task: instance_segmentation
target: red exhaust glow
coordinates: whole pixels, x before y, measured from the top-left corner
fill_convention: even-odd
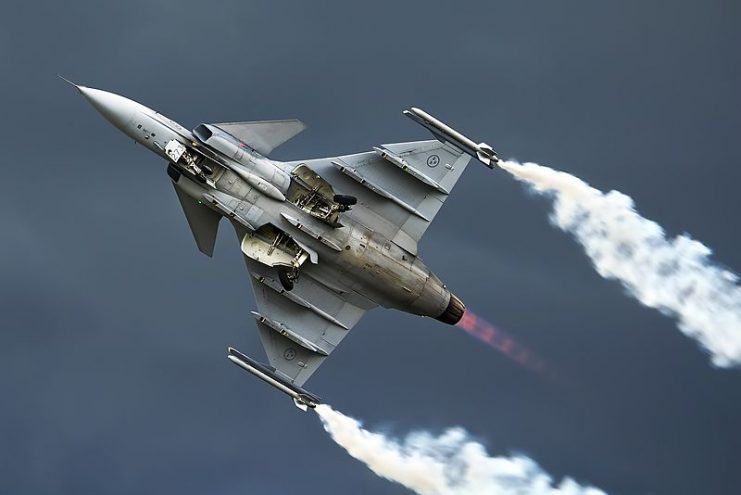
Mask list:
[[[515,362],[535,372],[541,372],[545,370],[545,363],[540,357],[517,342],[512,337],[502,330],[496,327],[481,317],[473,313],[467,309],[462,318],[456,326],[465,330],[468,334],[503,354]]]

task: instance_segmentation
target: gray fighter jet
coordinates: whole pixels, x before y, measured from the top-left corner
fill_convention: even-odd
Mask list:
[[[115,127],[167,161],[167,170],[200,252],[212,257],[219,223],[224,216],[235,229],[253,285],[257,308],[253,313],[270,365],[265,365],[229,347],[228,359],[292,397],[299,408],[315,407],[321,400],[301,387],[335,349],[367,310],[380,306],[436,319],[454,325],[463,317],[464,305],[425,265],[418,255],[418,243],[473,156],[492,169],[499,162],[495,151],[485,143],[475,143],[420,109],[412,108],[403,113],[432,132],[436,140],[387,144],[359,154],[285,162],[267,158],[274,149],[306,128],[300,120],[282,120],[201,124],[191,131],[154,110],[117,94],[70,83]]]

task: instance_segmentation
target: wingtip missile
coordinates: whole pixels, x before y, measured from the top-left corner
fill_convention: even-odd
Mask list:
[[[314,408],[321,403],[321,399],[315,395],[292,383],[277,374],[274,369],[255,360],[247,356],[234,348],[229,347],[227,356],[229,360],[241,368],[273,386],[291,397],[298,408],[306,411],[310,408]]]
[[[476,155],[477,159],[486,165],[490,168],[494,168],[494,166],[499,164],[499,159],[497,155],[495,150],[489,145],[483,142],[477,144]]]
[[[403,114],[429,130],[436,138],[442,142],[448,142],[470,155],[476,158],[490,168],[494,168],[498,163],[499,159],[493,148],[489,145],[483,142],[477,143],[462,134],[434,117],[423,110],[416,107],[412,107],[403,111]]]

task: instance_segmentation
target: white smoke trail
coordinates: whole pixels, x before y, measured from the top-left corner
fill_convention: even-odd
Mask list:
[[[465,431],[460,428],[452,428],[437,438],[423,431],[411,434],[401,441],[363,429],[359,422],[324,404],[317,406],[316,410],[326,430],[335,442],[379,476],[398,483],[421,495],[477,495],[486,494],[509,495],[606,495],[603,491],[590,487],[584,487],[567,478],[555,487],[552,478],[527,457],[489,457],[482,445],[469,439]]]
[[[680,330],[697,341],[710,352],[714,364],[722,368],[741,364],[741,289],[737,284],[738,276],[712,263],[709,258],[711,252],[709,248],[685,235],[668,240],[663,230],[657,223],[644,218],[637,213],[631,198],[617,191],[604,193],[572,175],[532,163],[521,164],[512,160],[499,164],[518,179],[527,183],[538,193],[550,195],[554,198],[554,209],[550,220],[561,229],[572,234],[585,250],[596,270],[602,277],[619,280],[629,292],[642,303],[677,319]]]

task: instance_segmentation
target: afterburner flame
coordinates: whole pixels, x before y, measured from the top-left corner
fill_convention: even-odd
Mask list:
[[[515,362],[535,372],[542,372],[546,367],[544,360],[532,351],[516,341],[513,337],[504,331],[496,327],[482,317],[475,314],[471,311],[467,309],[463,317],[456,326],[463,329],[470,335],[506,356]]]

